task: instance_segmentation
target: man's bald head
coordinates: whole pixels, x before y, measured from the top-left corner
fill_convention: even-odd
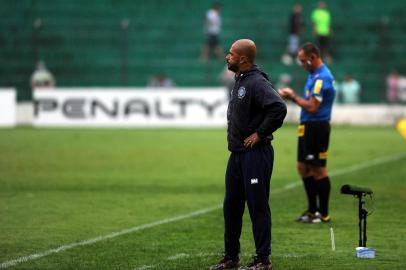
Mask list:
[[[254,65],[256,53],[256,48],[255,44],[252,40],[246,39],[241,39],[234,42],[231,47],[226,57],[226,61],[228,66],[228,69],[236,73],[243,71],[248,70]]]
[[[256,46],[254,42],[252,40],[248,39],[242,39],[235,41],[232,45],[238,53],[242,56],[246,56],[249,63],[252,64],[255,62],[256,52]]]

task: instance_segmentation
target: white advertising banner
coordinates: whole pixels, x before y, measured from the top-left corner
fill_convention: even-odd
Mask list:
[[[332,124],[357,125],[361,125],[365,126],[372,125],[378,126],[389,125],[395,125],[398,120],[406,117],[406,106],[398,105],[372,105],[374,104],[350,105],[334,104],[333,106],[331,122]],[[291,123],[298,123],[299,121],[301,109],[297,106],[288,101],[288,112],[284,122]]]
[[[43,90],[38,89],[34,90],[33,109],[33,125],[39,127],[169,127],[188,127],[192,128],[205,127],[226,127],[227,104],[226,91],[223,87],[217,88],[171,88],[167,89],[157,88],[62,88]],[[334,104],[332,118],[332,124],[369,125],[393,125],[401,118],[406,117],[406,106],[402,105],[346,105]],[[285,120],[286,123],[295,123],[299,122],[300,108],[288,101],[288,113]],[[13,109],[7,109],[8,119],[14,118]]]
[[[224,88],[188,88],[152,89],[144,88],[140,89],[134,88],[130,89],[126,88],[57,88],[50,90],[42,90],[38,89],[34,91],[34,115],[33,122],[34,126],[73,127],[225,127],[227,106],[226,92]]]
[[[0,127],[14,127],[16,124],[16,92],[14,89],[10,88],[0,88]]]
[[[402,105],[334,105],[332,115],[332,123],[335,124],[366,125],[395,125],[397,121],[405,117],[406,117],[406,106]]]

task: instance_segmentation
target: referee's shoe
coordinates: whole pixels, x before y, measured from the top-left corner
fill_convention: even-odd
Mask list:
[[[317,211],[314,213],[308,212],[310,211],[305,211],[302,215],[297,218],[296,221],[302,223],[308,223],[312,224],[323,223],[327,223],[331,221],[331,217],[329,215],[325,216],[323,216]]]

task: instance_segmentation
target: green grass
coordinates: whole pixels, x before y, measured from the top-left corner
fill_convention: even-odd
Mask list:
[[[130,228],[220,205],[224,191],[224,172],[228,156],[225,130],[188,130],[166,129],[149,130],[117,129],[41,129],[19,128],[0,130],[0,263]],[[405,155],[396,160],[338,175],[332,178],[331,212],[336,240],[336,252],[331,250],[329,226],[325,225],[302,225],[292,221],[305,207],[305,197],[301,185],[281,193],[277,191],[289,184],[299,181],[295,168],[296,144],[296,131],[294,126],[286,126],[275,134],[275,168],[272,180],[271,203],[273,219],[273,235],[272,260],[276,269],[406,269],[406,263],[406,204],[406,143],[394,128],[360,127],[333,127],[329,156],[329,171],[333,172],[350,166],[401,153]],[[48,255],[44,257],[17,264],[9,269],[136,269],[146,265],[155,266],[149,269],[203,269],[218,260],[223,247],[223,223],[222,212],[219,208],[205,214],[161,225]],[[354,255],[358,240],[356,200],[349,196],[339,194],[339,187],[347,183],[370,187],[375,191],[374,213],[368,217],[368,245],[377,249],[377,257],[372,260],[357,259]],[[247,261],[254,250],[249,218],[245,215],[242,239],[242,261]],[[372,208],[372,202],[368,201],[367,207]]]

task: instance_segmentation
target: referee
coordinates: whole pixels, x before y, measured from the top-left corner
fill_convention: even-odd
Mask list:
[[[304,212],[296,221],[306,223],[314,223],[329,222],[330,218],[328,210],[329,197],[331,186],[326,166],[328,154],[328,150],[330,131],[330,123],[332,108],[336,92],[333,85],[334,78],[327,66],[322,62],[319,49],[311,43],[306,43],[300,49],[298,53],[298,59],[304,69],[310,73],[305,86],[303,97],[298,97],[292,89],[288,88],[279,89],[279,92],[282,97],[288,98],[301,107],[300,124],[298,130],[298,158],[297,169],[302,178],[307,196],[308,202],[308,207]]]
[[[225,178],[225,195],[223,208],[225,225],[224,240],[225,255],[220,262],[210,267],[211,270],[230,269],[237,269],[239,265],[240,244],[239,240],[242,228],[242,220],[246,201],[250,215],[256,250],[256,255],[251,262],[241,269],[272,270],[272,265],[269,258],[271,250],[271,213],[269,205],[270,182],[273,168],[274,153],[271,143],[273,137],[272,133],[281,127],[286,114],[286,106],[283,100],[274,89],[266,74],[255,65],[256,47],[252,40],[242,39],[233,43],[226,57],[228,69],[235,73],[235,84],[231,92],[227,114],[228,126],[227,132],[228,148],[231,153],[228,161]]]

